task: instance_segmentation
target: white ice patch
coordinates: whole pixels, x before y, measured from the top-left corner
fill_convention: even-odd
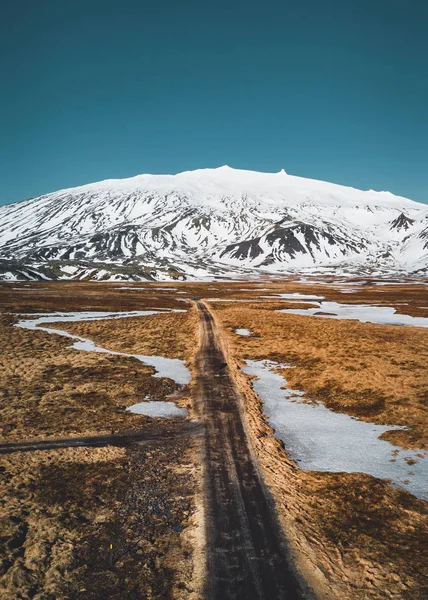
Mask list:
[[[414,317],[409,315],[397,314],[395,308],[382,306],[342,304],[335,302],[320,302],[319,307],[304,309],[279,309],[278,312],[306,316],[314,316],[326,318],[350,320],[357,320],[364,323],[368,322],[380,324],[405,326],[428,327],[428,318],[424,317]],[[322,312],[327,314],[318,314]]]
[[[251,336],[252,334],[253,333],[249,330],[244,328],[237,328],[235,331],[236,334],[242,336]]]
[[[385,282],[382,282],[376,281],[378,282],[373,282],[373,285],[382,286],[397,286],[418,285],[422,285],[420,286],[426,285],[426,283],[422,281],[410,281],[406,282],[406,281]]]
[[[280,298],[288,300],[307,300],[305,301],[313,300],[317,301],[324,300],[324,296],[311,295],[296,293],[286,293],[284,294],[273,294],[269,296],[259,296],[262,298]]]
[[[44,324],[63,322],[88,321],[146,316],[160,313],[160,311],[154,310],[147,310],[145,311],[137,311],[117,313],[109,312],[83,312],[63,313],[37,314],[38,318],[34,319],[25,319],[18,322],[16,326],[24,329],[35,330],[41,330],[50,334],[54,333],[71,339],[75,340],[71,347],[78,350],[103,353],[134,358],[147,365],[154,367],[156,371],[153,377],[167,377],[173,380],[178,384],[184,385],[189,383],[191,379],[190,373],[182,360],[165,358],[160,356],[150,356],[118,352],[98,346],[90,339],[75,335],[63,330],[40,326]]]
[[[147,402],[142,402],[129,407],[126,410],[132,413],[145,415],[151,417],[169,418],[172,417],[187,417],[187,410],[183,408],[179,408],[174,402],[160,401],[145,401]]]
[[[122,286],[117,289],[119,289],[132,290],[150,292],[156,292],[160,290],[163,291],[176,291],[177,289],[178,288],[170,287],[151,287],[145,286],[147,287],[123,286]]]
[[[66,265],[64,265],[61,267],[61,271],[67,274],[72,275],[79,271],[79,267]]]
[[[393,487],[399,487],[420,498],[428,499],[428,452],[421,450],[405,450],[379,438],[382,432],[407,428],[399,426],[378,425],[358,420],[345,414],[335,413],[321,404],[308,404],[301,401],[302,392],[289,389],[281,389],[287,382],[281,375],[272,371],[285,366],[269,361],[258,361],[246,360],[247,366],[242,371],[258,378],[253,381],[253,387],[263,403],[263,409],[277,437],[282,440],[288,453],[292,459],[297,461],[300,469],[328,472],[362,472],[381,479],[391,480]],[[405,459],[416,463],[410,465]]]
[[[238,299],[220,298],[208,298],[207,301],[210,302],[257,302],[257,299]]]

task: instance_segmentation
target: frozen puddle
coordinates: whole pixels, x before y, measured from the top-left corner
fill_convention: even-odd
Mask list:
[[[147,365],[154,367],[156,371],[153,377],[167,377],[173,380],[178,384],[184,385],[189,383],[191,379],[190,373],[182,360],[165,358],[160,356],[150,356],[135,354],[131,354],[110,350],[96,345],[92,340],[75,335],[63,330],[59,329],[41,326],[47,324],[63,322],[91,321],[98,320],[114,319],[145,316],[157,314],[165,314],[165,311],[151,310],[143,311],[121,312],[120,313],[106,312],[84,312],[37,314],[37,318],[25,319],[18,322],[16,326],[24,329],[35,330],[41,330],[50,334],[54,333],[71,339],[76,341],[70,346],[77,350],[92,352],[108,353],[112,355],[123,356],[134,358]],[[169,312],[177,312],[173,310]]]
[[[378,437],[387,430],[406,429],[399,426],[378,425],[358,420],[345,414],[335,413],[321,404],[308,404],[301,401],[302,392],[281,388],[287,383],[281,375],[272,371],[285,366],[269,361],[256,361],[248,360],[243,372],[258,377],[253,382],[254,389],[261,399],[266,416],[277,437],[282,440],[291,458],[297,461],[300,469],[330,472],[362,472],[381,479],[391,480],[393,486],[401,488],[420,498],[428,499],[428,451],[404,450]]]
[[[319,307],[304,309],[280,309],[276,312],[307,316],[314,316],[326,318],[350,320],[357,320],[364,323],[368,322],[380,324],[407,326],[428,327],[428,318],[424,317],[414,317],[409,315],[397,314],[395,308],[382,306],[350,304],[342,304],[335,302],[329,302],[325,301],[319,303]]]
[[[178,289],[173,287],[169,288],[165,287],[140,287],[122,286],[117,289],[133,290],[142,291],[157,291],[159,290],[174,291]]]
[[[286,293],[284,294],[273,294],[269,296],[259,296],[262,298],[279,298],[289,300],[295,300],[316,301],[323,300],[324,296],[311,295],[296,293]]]
[[[253,333],[249,330],[244,328],[239,328],[235,329],[235,331],[236,334],[242,336],[251,336],[252,334]]]
[[[179,408],[174,402],[160,401],[145,401],[147,402],[142,402],[129,407],[126,410],[132,413],[146,415],[150,417],[170,418],[171,417],[187,417],[187,410],[183,408]]]
[[[210,302],[258,302],[257,298],[251,299],[239,299],[219,298],[208,298],[207,301]]]

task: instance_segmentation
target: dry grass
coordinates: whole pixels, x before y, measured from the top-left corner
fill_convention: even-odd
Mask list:
[[[248,350],[247,343],[261,344],[260,338],[251,339],[239,337],[226,329],[226,349],[229,365],[235,375],[245,399],[245,418],[248,433],[261,465],[264,477],[274,498],[278,513],[299,570],[314,588],[320,600],[424,600],[427,592],[426,577],[428,516],[427,503],[401,490],[393,490],[387,482],[360,473],[320,473],[300,470],[288,457],[281,443],[271,436],[273,432],[264,419],[259,399],[252,389],[249,378],[236,366]],[[218,323],[224,322],[231,328],[231,316],[236,317],[243,307],[225,308],[215,304]],[[247,313],[261,310],[255,306],[244,309],[247,319],[234,321],[233,326],[255,326],[259,322],[255,317],[250,321]],[[269,317],[265,314],[261,322],[269,322]],[[317,323],[332,323],[321,319]]]
[[[362,280],[355,294],[342,294],[337,286],[267,280],[259,283],[159,284],[177,290],[158,290],[156,284],[39,283],[22,290],[11,290],[23,284],[0,285],[0,311],[31,312],[62,310],[139,310],[151,308],[189,308],[178,298],[199,297],[254,300],[249,303],[211,304],[227,335],[228,361],[245,395],[248,430],[288,538],[301,568],[324,600],[423,600],[426,596],[426,504],[401,491],[393,490],[387,483],[361,474],[337,474],[300,471],[288,458],[264,420],[259,401],[243,372],[233,368],[245,358],[269,358],[297,365],[285,373],[292,387],[301,388],[330,407],[372,422],[410,425],[411,431],[389,433],[389,439],[408,447],[426,447],[424,404],[428,393],[428,331],[278,314],[273,309],[293,306],[278,299],[260,301],[259,295],[295,292],[325,296],[327,300],[395,306],[399,312],[428,317],[426,286],[378,287]],[[195,467],[199,457],[191,440],[164,437],[157,443],[125,450],[62,450],[15,455],[3,460],[2,517],[2,600],[33,597],[38,600],[71,599],[197,598],[194,575],[198,560],[188,532],[202,532],[195,524],[195,493],[202,480]],[[13,328],[14,318],[4,314],[0,317],[0,388],[2,395],[3,440],[102,433],[131,428],[155,428],[160,435],[166,431],[158,420],[125,413],[124,408],[148,395],[161,400],[176,389],[171,381],[151,378],[151,369],[131,359],[71,350],[66,338]],[[197,325],[194,311],[134,319],[60,325],[105,347],[130,353],[154,354],[187,360],[192,369]],[[117,540],[119,555],[112,570],[106,562],[106,549],[112,538]],[[245,326],[256,334],[250,338],[236,336],[232,329]]]
[[[194,541],[202,527],[196,518],[196,496],[199,492],[198,439],[170,438],[169,433],[174,427],[174,420],[152,419],[126,412],[125,408],[146,398],[162,400],[177,392],[177,387],[171,379],[152,377],[153,369],[132,358],[72,350],[69,340],[58,335],[16,328],[17,317],[6,313],[89,310],[141,310],[145,308],[190,308],[164,293],[161,299],[150,290],[146,292],[118,290],[116,286],[39,284],[23,290],[11,290],[10,286],[0,286],[0,304],[5,312],[0,317],[0,380],[2,441],[94,435],[134,429],[157,432],[159,439],[148,444],[121,449],[72,449],[16,454],[2,457],[0,492],[1,549],[0,554],[0,597],[5,600],[23,598],[85,600],[156,598],[197,599],[201,568]],[[194,311],[84,324],[84,333],[106,347],[130,353],[153,354],[186,359],[195,346],[196,324]],[[113,543],[113,566],[109,562],[109,543]]]
[[[0,549],[0,597],[4,600],[23,598],[90,600],[148,598],[162,600],[167,598],[190,599],[195,597],[192,581],[196,561],[186,530],[193,523],[195,474],[192,440],[180,439],[171,444],[165,439],[145,447],[92,449],[71,449],[13,455],[2,460],[0,519],[1,526]],[[110,564],[110,543],[113,547]]]
[[[411,430],[390,432],[384,436],[406,447],[423,448],[428,447],[428,438],[426,426],[426,405],[428,398],[428,333],[426,329],[410,327],[400,327],[292,315],[275,312],[286,305],[276,302],[261,304],[230,304],[216,303],[212,306],[231,335],[238,357],[256,359],[265,358],[294,365],[295,369],[284,371],[290,387],[307,392],[309,398],[322,401],[328,408],[380,424],[407,425]],[[238,327],[248,328],[254,333],[252,337],[235,336],[232,332]]]
[[[96,321],[61,323],[60,328],[79,336],[86,337],[94,341],[100,346],[117,351],[135,354],[158,355],[170,358],[178,358],[182,360],[190,360],[194,350],[197,324],[197,318],[194,308],[187,313],[179,313],[159,314],[140,318],[130,318],[106,321]]]
[[[153,286],[140,286],[136,284],[112,284],[69,282],[42,282],[27,284],[20,283],[12,284],[0,284],[0,310],[4,312],[50,312],[58,310],[78,311],[87,310],[120,310],[124,311],[137,310],[153,307],[159,307],[181,309],[186,308],[184,302],[178,300],[173,289],[170,293],[166,290],[157,291]]]
[[[178,389],[171,379],[152,378],[153,369],[132,358],[78,351],[70,348],[70,340],[54,334],[20,329],[13,326],[18,319],[11,315],[2,315],[0,319],[0,397],[1,435],[4,441],[37,438],[98,434],[153,425],[153,419],[124,412],[126,407],[141,401],[147,396],[153,399],[164,399]],[[60,327],[87,336],[110,349],[130,353],[139,353],[189,359],[196,335],[196,318],[193,310],[183,313],[158,314],[153,316],[97,322],[61,324]],[[76,306],[68,304],[69,297],[63,293],[55,298],[56,310],[75,310]],[[54,300],[40,302],[37,293],[33,296],[26,290],[23,295],[31,297],[31,310],[39,311]],[[98,303],[88,293],[82,296],[83,308],[92,308]],[[103,293],[103,310],[120,310],[122,306],[107,304]],[[15,292],[17,296],[13,312],[22,310],[22,296]]]

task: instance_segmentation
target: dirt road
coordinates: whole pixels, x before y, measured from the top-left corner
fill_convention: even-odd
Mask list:
[[[207,526],[208,572],[206,596],[214,600],[240,599],[247,600],[292,600],[311,597],[304,593],[288,562],[284,538],[271,501],[252,457],[239,410],[240,402],[239,392],[228,370],[219,342],[219,334],[212,316],[205,304],[197,301],[201,322],[201,344],[196,360],[196,398],[201,416],[206,428],[205,447],[206,457],[205,484],[207,499]]]

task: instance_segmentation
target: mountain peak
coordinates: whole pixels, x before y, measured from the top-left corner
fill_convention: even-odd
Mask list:
[[[290,175],[283,169],[277,172],[264,172],[234,168],[227,165],[214,168],[205,168],[181,172],[174,174],[141,174],[129,178],[104,180],[58,191],[51,194],[45,194],[43,198],[63,196],[64,194],[109,192],[113,194],[134,193],[181,194],[198,203],[209,203],[225,197],[252,197],[259,203],[286,206],[310,202],[318,205],[351,206],[393,206],[402,209],[421,208],[425,206],[406,198],[387,192],[365,191],[339,184]]]
[[[402,211],[401,213],[396,219],[392,221],[391,225],[391,229],[396,229],[399,231],[402,229],[406,230],[406,231],[414,224],[415,220],[409,217],[405,214]]]
[[[289,175],[283,169],[275,173],[240,170],[225,165],[215,168],[189,171],[172,175],[141,175],[127,179],[108,180],[52,193],[18,204],[2,207],[0,223],[0,279],[19,273],[25,278],[34,272],[41,278],[86,278],[99,270],[99,278],[107,277],[106,265],[113,265],[108,272],[130,277],[169,277],[170,272],[180,272],[184,276],[197,277],[209,274],[254,271],[282,272],[291,270],[328,268],[333,269],[346,268],[353,272],[372,267],[390,269],[425,267],[425,234],[427,207],[407,199],[383,193],[367,191]]]

